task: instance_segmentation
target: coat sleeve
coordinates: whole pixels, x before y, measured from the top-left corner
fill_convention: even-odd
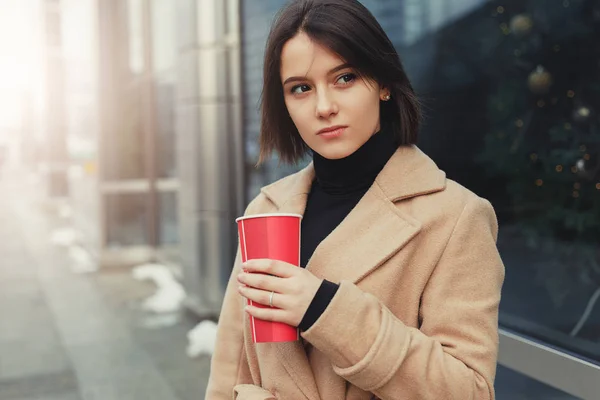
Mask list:
[[[419,313],[422,323],[419,329],[409,327],[401,321],[373,295],[364,292],[352,283],[343,281],[330,305],[319,319],[302,337],[329,357],[337,374],[354,385],[383,399],[470,400],[494,399],[493,385],[497,360],[498,340],[498,311],[501,287],[504,279],[504,267],[496,247],[497,223],[493,208],[486,200],[473,196],[466,204],[442,255],[422,294]]]

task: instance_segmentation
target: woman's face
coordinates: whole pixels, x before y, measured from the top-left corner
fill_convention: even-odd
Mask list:
[[[349,156],[362,146],[380,127],[380,100],[389,92],[373,81],[359,78],[352,68],[346,64],[344,60],[328,49],[314,42],[304,33],[300,33],[285,44],[282,51],[280,73],[283,86],[285,104],[290,115],[304,142],[314,151],[327,159],[339,159]]]

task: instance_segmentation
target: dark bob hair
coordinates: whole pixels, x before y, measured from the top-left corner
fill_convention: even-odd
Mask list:
[[[403,145],[416,144],[421,116],[419,102],[405,72],[399,57],[393,45],[375,18],[362,4],[355,0],[293,0],[280,11],[273,24],[266,44],[263,75],[263,92],[261,98],[260,165],[276,150],[283,162],[294,164],[301,160],[309,149],[302,139],[289,114],[284,101],[283,89],[280,77],[281,55],[284,44],[299,33],[304,32],[315,42],[331,50],[352,66],[361,77],[369,78],[390,90],[391,101],[381,103],[380,123],[393,129],[399,146]]]

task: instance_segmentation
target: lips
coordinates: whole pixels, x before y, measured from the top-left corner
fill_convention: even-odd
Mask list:
[[[318,134],[316,135],[325,135],[323,136],[341,134],[346,127],[347,129],[347,126],[343,126],[339,125],[337,126],[333,126],[325,128],[316,133]]]

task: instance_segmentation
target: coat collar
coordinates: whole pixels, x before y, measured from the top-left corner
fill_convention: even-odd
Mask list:
[[[387,163],[372,185],[356,206],[336,228],[317,246],[306,268],[316,276],[338,283],[342,280],[357,283],[384,263],[407,244],[421,230],[421,223],[397,207],[392,203],[414,197],[443,190],[446,183],[444,172],[438,169],[434,162],[415,146],[404,146],[399,148]],[[274,203],[278,212],[304,214],[307,199],[315,174],[313,164],[309,165],[299,172],[263,188],[261,192]],[[278,358],[308,400],[317,400],[319,395],[304,348],[300,342],[276,344],[276,353]]]
[[[401,146],[391,158],[377,177],[375,181],[389,200],[393,202],[442,190],[445,188],[446,174],[439,169],[435,163],[416,146]],[[301,210],[296,210],[303,215],[302,198],[308,194],[315,176],[314,167],[312,163],[297,173],[262,188],[261,192],[267,196],[279,209],[296,206],[300,206]]]

